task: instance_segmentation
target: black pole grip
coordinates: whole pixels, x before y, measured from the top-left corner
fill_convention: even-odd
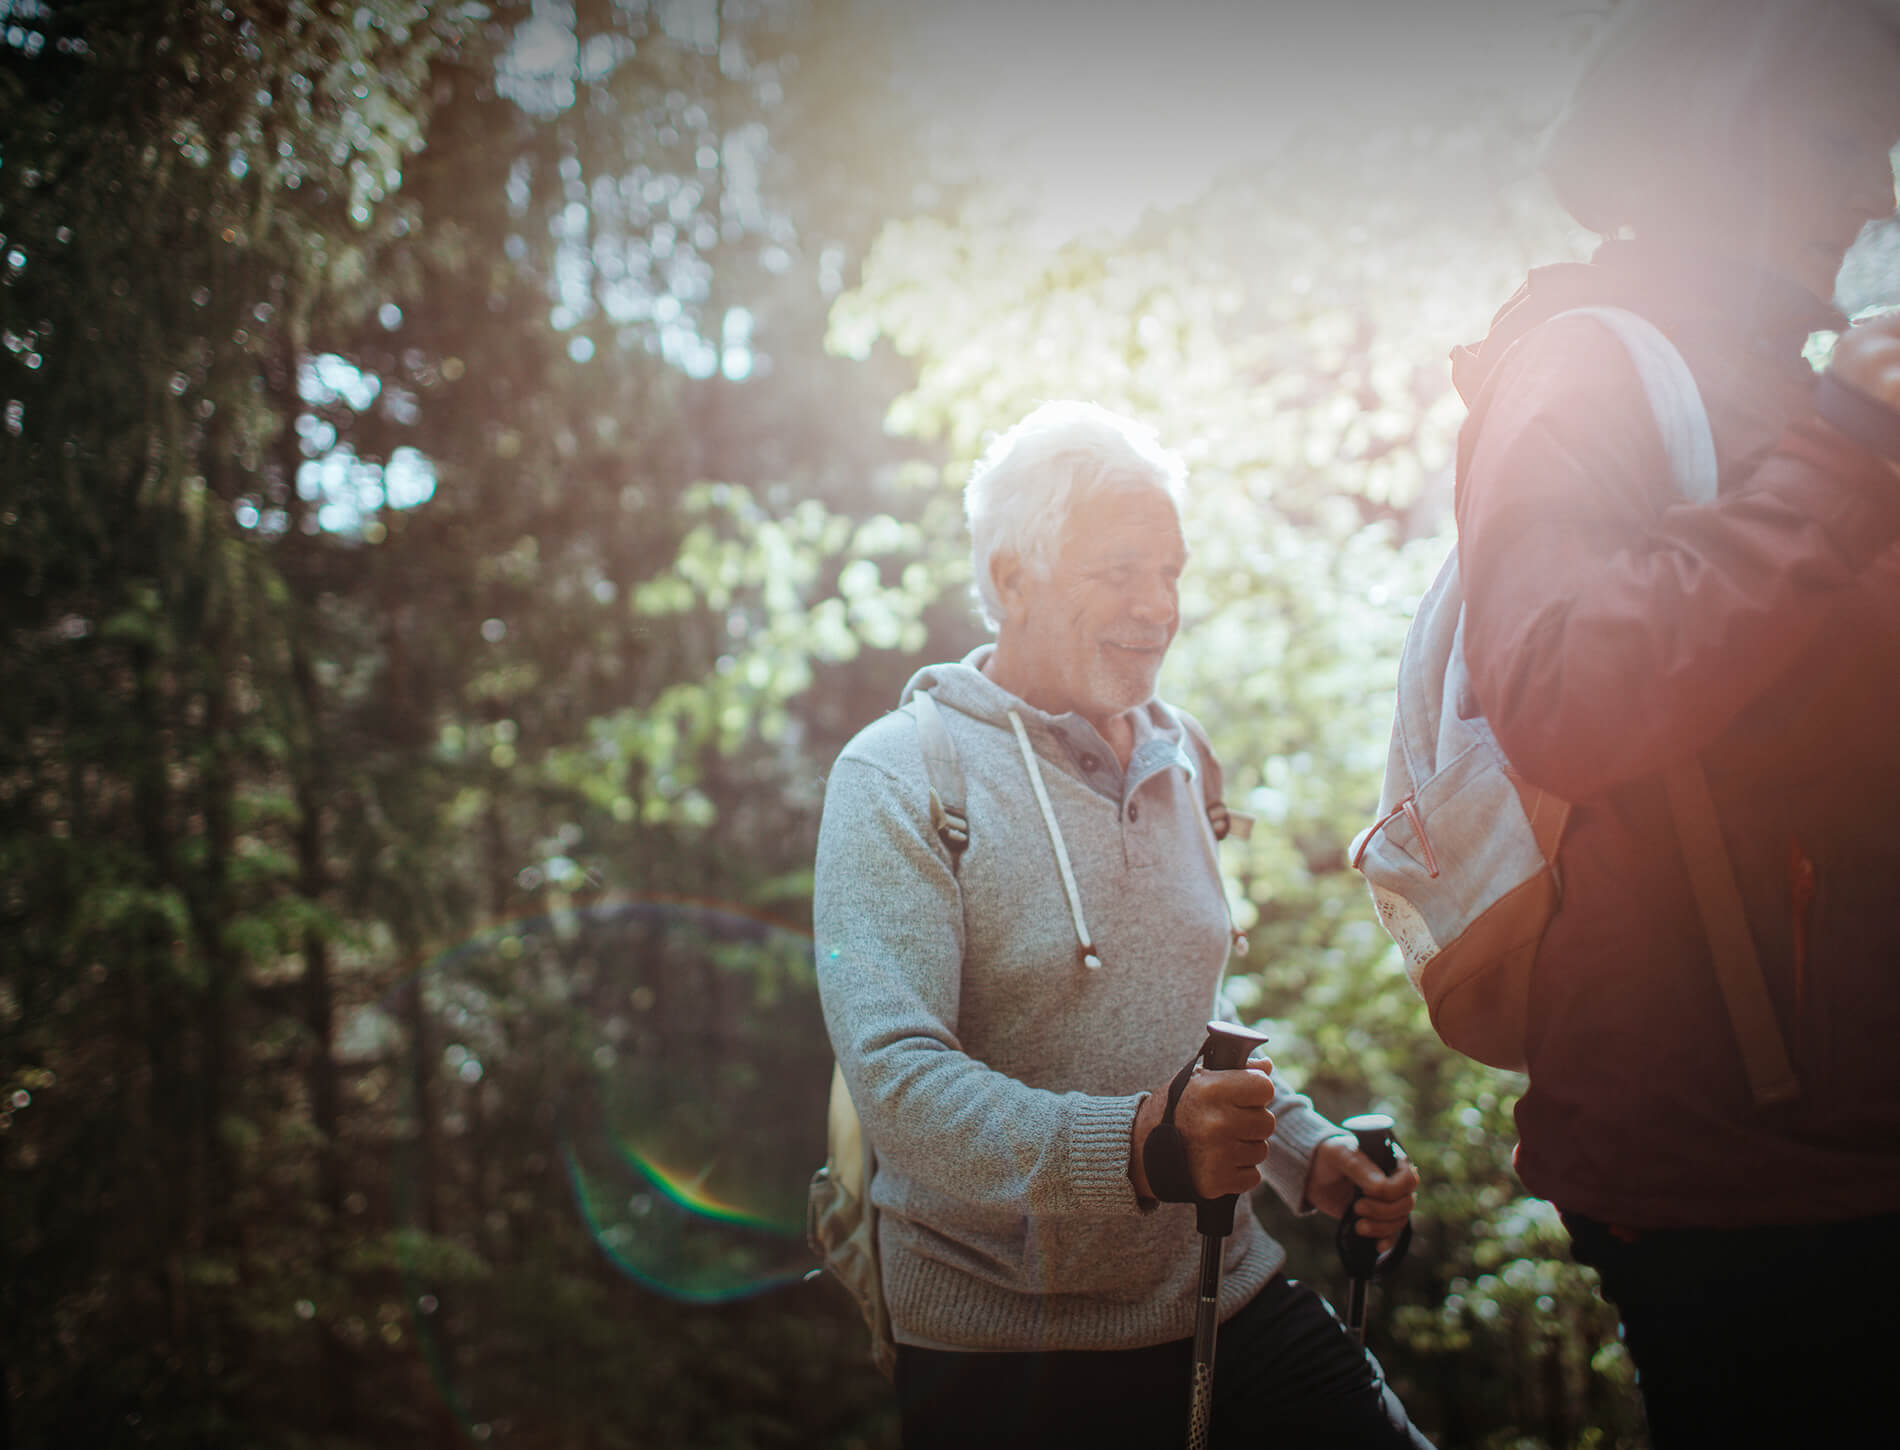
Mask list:
[[[1342,1126],[1354,1134],[1359,1150],[1369,1157],[1387,1174],[1397,1171],[1397,1155],[1393,1120],[1384,1114],[1367,1114],[1348,1119]]]
[[[1230,1023],[1210,1020],[1207,1025],[1208,1035],[1202,1051],[1202,1060],[1208,1068],[1216,1070],[1243,1069],[1257,1048],[1267,1042],[1267,1035]],[[1238,1195],[1228,1195],[1217,1199],[1197,1199],[1197,1228],[1201,1234],[1224,1238],[1232,1231]]]
[[[1351,1277],[1362,1280],[1394,1269],[1409,1245],[1410,1229],[1409,1222],[1392,1249],[1381,1255],[1376,1240],[1354,1232],[1358,1215],[1350,1206],[1337,1225],[1336,1243],[1342,1263]],[[1357,1147],[1387,1175],[1397,1170],[1398,1158],[1393,1119],[1383,1114],[1364,1114],[1346,1120],[1341,1126],[1354,1135]],[[1355,1190],[1355,1203],[1359,1195]]]
[[[1208,1035],[1201,1057],[1208,1068],[1218,1070],[1230,1070],[1244,1067],[1251,1058],[1255,1049],[1269,1041],[1265,1034],[1227,1022],[1211,1021],[1207,1024]]]

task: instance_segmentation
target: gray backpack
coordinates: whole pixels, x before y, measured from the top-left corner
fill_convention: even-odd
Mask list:
[[[1353,841],[1351,861],[1366,876],[1381,923],[1396,942],[1440,1038],[1465,1055],[1500,1068],[1523,1069],[1531,966],[1547,923],[1562,902],[1558,854],[1572,805],[1522,780],[1505,757],[1475,699],[1464,660],[1462,592],[1455,548],[1417,609],[1402,650],[1388,763],[1376,819]],[[1799,1092],[1762,977],[1700,761],[1693,759],[1666,774],[1665,784],[1734,1030],[1757,1102],[1786,1101]],[[1693,502],[1713,502],[1717,480],[1713,438],[1695,379],[1673,344],[1647,320],[1622,309],[1590,306],[1558,315],[1593,317],[1623,342],[1644,384],[1680,495]]]
[[[877,1165],[874,1147],[865,1133],[840,1068],[834,1065],[828,1108],[827,1161],[813,1174],[808,1193],[807,1239],[812,1251],[848,1290],[870,1329],[872,1361],[887,1378],[895,1376],[896,1348],[883,1291],[877,1244],[876,1212],[868,1190]],[[929,788],[929,816],[956,869],[971,833],[965,810],[965,783],[960,761],[935,699],[926,690],[911,697]],[[1220,766],[1200,725],[1186,714],[1176,714],[1198,758],[1208,819],[1217,842],[1231,833],[1244,839],[1251,832],[1251,816],[1227,810],[1223,802]],[[814,1269],[806,1277],[815,1278],[822,1270]]]

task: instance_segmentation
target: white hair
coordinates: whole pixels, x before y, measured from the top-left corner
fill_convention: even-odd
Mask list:
[[[1055,401],[1037,407],[991,443],[973,469],[963,494],[972,547],[973,589],[987,624],[994,630],[1006,614],[991,575],[991,561],[1000,553],[1012,553],[1034,577],[1049,577],[1067,519],[1103,497],[1152,489],[1165,493],[1178,511],[1185,495],[1187,467],[1178,455],[1162,446],[1153,428],[1091,402]]]

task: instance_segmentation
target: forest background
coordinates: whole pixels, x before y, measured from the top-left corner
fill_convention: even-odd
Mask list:
[[[1448,547],[1449,461],[1462,410],[1447,364],[1531,266],[1588,252],[1535,179],[1535,146],[1595,18],[1552,0],[1312,7],[811,0],[0,0],[0,1446],[892,1447],[896,1427],[854,1310],[803,1245],[804,1183],[821,1158],[829,1063],[809,962],[810,859],[827,763],[918,666],[977,644],[957,491],[983,441],[1046,396],[1087,396],[1152,421],[1193,467],[1182,625],[1163,687],[1206,721],[1256,835],[1224,847],[1234,905],[1253,941],[1231,990],[1326,1111],[1389,1110],[1425,1176],[1411,1261],[1376,1297],[1370,1336],[1413,1413],[1443,1447],[1639,1447],[1641,1422],[1613,1319],[1508,1167],[1515,1080],[1438,1045],[1344,856],[1376,800],[1398,648],[1411,606]],[[1328,1225],[1261,1204],[1303,1276],[1338,1291]],[[1873,303],[1895,273],[1890,225],[1843,274],[1845,301]]]

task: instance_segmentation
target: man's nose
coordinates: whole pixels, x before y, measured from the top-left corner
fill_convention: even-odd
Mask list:
[[[1163,580],[1158,578],[1141,581],[1135,585],[1129,602],[1131,611],[1138,617],[1147,620],[1168,620],[1173,617],[1176,606],[1175,592],[1172,585]]]

